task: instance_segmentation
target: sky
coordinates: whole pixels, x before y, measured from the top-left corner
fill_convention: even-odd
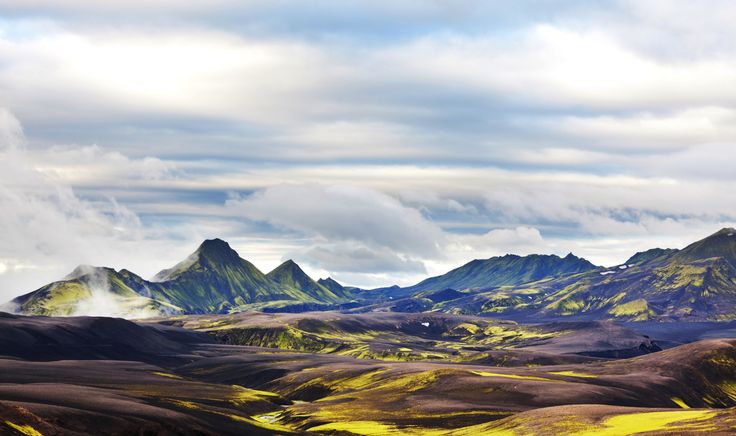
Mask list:
[[[127,268],[147,278],[187,257],[206,238],[220,237],[265,272],[292,258],[312,275],[367,288],[394,284],[407,285],[475,259],[510,253],[576,254],[600,265],[618,265],[637,251],[655,247],[680,247],[736,222],[736,3],[728,0],[515,1],[429,0],[382,1],[210,0],[2,0],[0,8],[0,299],[8,299],[63,277],[79,264]]]

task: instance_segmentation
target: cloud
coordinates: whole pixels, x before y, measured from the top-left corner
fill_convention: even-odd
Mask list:
[[[65,147],[58,146],[33,153],[34,169],[50,179],[63,183],[78,186],[93,186],[123,184],[146,184],[172,178],[177,176],[178,170],[174,163],[153,157],[144,157],[140,159],[132,159],[116,151],[108,151],[96,145],[89,146]]]
[[[320,239],[336,241],[359,241],[363,243],[392,249],[399,253],[418,254],[433,256],[438,254],[438,245],[442,236],[441,230],[414,209],[406,207],[394,198],[374,190],[344,186],[299,185],[271,187],[244,198],[235,198],[228,200],[227,205],[249,219],[267,221],[277,226],[300,231]]]
[[[286,253],[283,257],[292,257],[330,275],[348,277],[359,284],[374,283],[377,275],[392,275],[405,284],[408,277],[417,278],[429,271],[442,272],[472,258],[512,253],[522,254],[554,251],[536,228],[528,227],[499,228],[479,234],[456,234],[443,229],[423,215],[419,210],[403,203],[394,197],[373,189],[342,186],[309,184],[271,187],[260,190],[248,197],[237,197],[227,201],[227,208],[245,218],[268,222],[287,232],[296,231],[304,241],[302,248]],[[464,213],[468,209],[449,203],[439,202],[443,208],[449,205],[455,213]]]
[[[470,258],[512,252],[576,252],[598,263],[620,262],[633,250],[652,244],[675,246],[736,219],[732,163],[736,93],[731,85],[736,62],[731,2],[715,0],[694,6],[686,1],[527,2],[427,1],[387,2],[258,2],[84,1],[13,0],[0,4],[0,86],[5,104],[24,121],[28,142],[16,118],[0,112],[2,205],[17,211],[0,220],[12,235],[0,254],[0,285],[15,289],[7,277],[26,274],[23,283],[35,283],[73,266],[66,262],[110,263],[145,271],[189,252],[202,236],[232,238],[250,258],[269,266],[288,254],[309,260],[315,269],[366,283],[386,284],[451,267]],[[151,257],[128,261],[132,246]]]
[[[5,300],[57,279],[78,264],[89,263],[132,267],[144,265],[170,249],[171,242],[164,239],[152,242],[146,238],[154,229],[144,228],[137,214],[109,196],[93,202],[79,198],[70,187],[36,169],[32,155],[27,151],[20,123],[10,112],[3,110],[0,115],[0,208],[3,212],[0,216],[0,264],[4,265],[0,273],[0,300]],[[141,254],[136,258],[129,255],[134,251]],[[94,165],[93,159],[89,159],[88,167]],[[91,155],[99,157],[97,149]],[[86,153],[83,149],[75,158]],[[122,162],[132,163],[122,158]]]

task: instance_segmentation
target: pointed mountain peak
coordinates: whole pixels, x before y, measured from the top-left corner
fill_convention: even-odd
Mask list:
[[[281,264],[273,270],[266,275],[270,277],[280,275],[287,275],[294,276],[300,278],[306,278],[312,280],[301,268],[298,264],[291,259],[288,259]]]
[[[199,265],[207,269],[218,269],[227,266],[240,266],[243,261],[237,252],[231,248],[229,244],[223,240],[216,238],[203,241],[195,252],[190,255],[184,260],[171,268],[160,271],[152,280],[155,282],[164,282],[175,278],[195,265]]]
[[[231,260],[234,258],[240,258],[237,252],[231,248],[227,242],[218,238],[205,240],[198,248],[197,253],[213,259]]]
[[[711,236],[720,236],[724,235],[729,236],[735,236],[736,234],[736,229],[732,227],[727,227],[720,230],[713,235]]]
[[[289,259],[267,274],[265,275],[275,282],[280,284],[294,287],[297,289],[302,289],[318,287],[320,286],[302,270],[300,266],[290,259]]]
[[[70,281],[71,280],[76,280],[86,276],[101,274],[106,274],[110,271],[114,271],[110,268],[104,267],[99,267],[88,265],[78,265],[71,273],[64,277],[64,280]]]
[[[225,241],[218,238],[206,240],[202,243],[194,254],[197,262],[208,264],[213,267],[219,267],[227,265],[236,265],[240,263],[241,259],[238,253]]]
[[[316,282],[325,287],[334,293],[340,293],[345,291],[345,287],[335,280],[329,277],[325,279],[320,279]]]

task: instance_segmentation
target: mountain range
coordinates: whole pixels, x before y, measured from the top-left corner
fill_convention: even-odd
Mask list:
[[[141,317],[179,313],[195,314],[235,312],[246,309],[260,309],[309,304],[319,307],[349,301],[351,293],[331,279],[318,283],[310,278],[295,262],[288,260],[268,274],[263,273],[251,263],[244,259],[222,239],[205,240],[195,252],[173,267],[160,272],[148,281],[127,270],[116,271],[110,268],[80,266],[64,279],[12,300],[19,313],[41,315],[78,315],[92,312],[115,316]],[[105,305],[111,310],[105,311]]]
[[[231,313],[247,310],[286,312],[341,309],[354,311],[439,312],[527,319],[614,319],[634,321],[655,320],[728,320],[736,318],[736,230],[727,228],[679,250],[657,248],[635,254],[623,264],[606,268],[570,254],[564,257],[553,255],[504,256],[474,260],[441,276],[429,278],[409,287],[392,287],[370,290],[345,287],[332,279],[313,280],[291,259],[265,275],[220,239],[206,240],[185,260],[147,280],[125,269],[118,271],[109,268],[80,266],[68,276],[12,301],[19,313],[41,315],[85,315],[91,307],[95,313],[116,316],[140,317],[175,314]]]

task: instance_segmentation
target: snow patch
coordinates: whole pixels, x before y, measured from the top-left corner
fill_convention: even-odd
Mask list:
[[[421,322],[420,324],[425,327],[429,327],[430,325],[430,323],[428,322]]]
[[[629,267],[626,265],[621,265],[617,268],[624,270],[622,269],[626,269]]]
[[[607,275],[614,274],[617,272],[615,271],[604,271],[606,272],[602,272],[599,274],[604,276]]]

